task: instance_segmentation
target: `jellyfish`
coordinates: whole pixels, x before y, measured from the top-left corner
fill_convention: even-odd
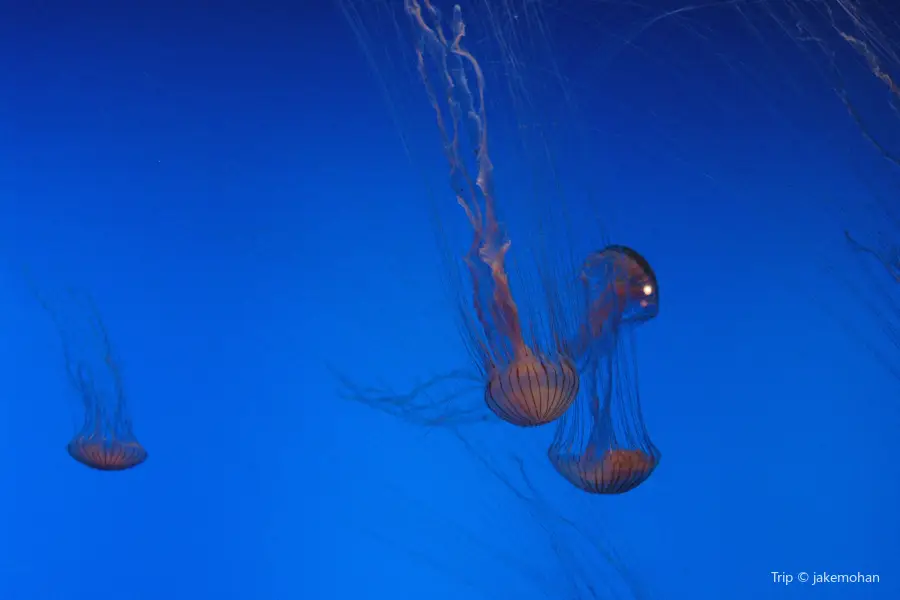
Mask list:
[[[38,300],[51,317],[61,339],[67,377],[78,395],[83,411],[83,419],[80,427],[67,446],[68,453],[76,461],[92,469],[103,471],[123,471],[134,467],[146,461],[147,453],[135,436],[129,411],[120,368],[115,358],[111,341],[105,325],[90,295],[69,291],[72,307],[84,313],[81,323],[64,323],[58,312],[38,295]],[[72,334],[73,327],[86,326],[87,330],[81,337]],[[82,346],[89,352],[95,356],[76,355],[76,346]]]
[[[581,365],[582,389],[578,399],[560,420],[548,453],[551,464],[567,481],[583,491],[598,494],[620,494],[632,490],[648,479],[658,465],[661,455],[649,436],[643,421],[639,393],[634,338],[636,326],[658,315],[658,288],[655,274],[646,260],[632,249],[617,245],[608,247],[588,257],[581,275],[587,312],[583,335],[593,342]]]
[[[646,259],[630,248],[620,245],[611,245],[588,256],[584,263],[579,278],[586,304],[585,311],[586,317],[580,328],[580,339],[574,345],[581,349],[579,353],[583,361],[593,343],[611,341],[612,337],[603,335],[605,327],[643,323],[655,317],[658,312],[658,290],[655,274]]]
[[[514,296],[507,260],[511,242],[499,217],[493,181],[493,167],[489,153],[484,74],[477,60],[464,46],[466,27],[460,7],[455,5],[448,35],[439,10],[427,0],[405,0],[405,9],[415,32],[417,69],[434,112],[449,168],[453,194],[471,229],[471,242],[462,260],[448,261],[453,301],[458,309],[458,325],[475,370],[483,385],[482,400],[492,414],[505,422],[521,427],[540,426],[556,420],[569,408],[579,390],[579,377],[559,321],[545,318],[554,311],[553,305],[534,311],[525,319]],[[545,282],[541,295],[551,305],[556,302],[551,283]],[[464,150],[466,139],[474,147]]]

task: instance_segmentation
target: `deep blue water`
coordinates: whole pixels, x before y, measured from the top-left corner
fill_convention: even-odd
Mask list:
[[[624,597],[628,576],[645,599],[900,598],[897,378],[889,372],[898,355],[865,305],[898,292],[863,278],[842,230],[873,236],[884,218],[866,204],[878,196],[897,206],[897,174],[866,140],[835,92],[835,72],[882,144],[900,147],[887,89],[828,23],[823,3],[717,3],[661,17],[682,4],[512,1],[464,5],[471,50],[485,67],[498,200],[516,247],[516,226],[526,240],[532,208],[564,193],[576,223],[572,246],[601,246],[600,221],[611,240],[637,248],[654,265],[661,287],[661,315],[638,332],[643,412],[663,462],[648,481],[625,496],[587,496],[558,478],[542,457],[548,433],[492,424],[466,429],[475,454],[444,428],[423,429],[339,397],[332,364],[357,382],[403,389],[466,362],[443,291],[430,207],[438,203],[455,253],[467,249],[465,222],[452,194],[433,114],[414,70],[413,36],[400,2],[341,0],[351,19],[332,3],[0,2],[0,237],[4,391],[0,419],[0,599],[77,600],[105,595],[125,599],[566,598],[570,557],[578,557],[601,597]],[[150,453],[146,463],[121,474],[92,471],[72,460],[64,449],[80,421],[78,398],[66,379],[59,338],[28,286],[65,306],[67,285],[90,291],[114,340],[137,436]],[[878,585],[774,583],[772,572],[877,573]],[[504,476],[517,478],[514,456],[525,459],[542,502],[519,498],[475,457],[488,457]],[[559,530],[559,514],[616,552],[624,568],[616,570],[583,538]],[[497,31],[516,41],[517,64],[497,51]],[[823,45],[800,41],[801,16],[814,25]],[[512,105],[517,84],[528,87],[531,105]],[[896,23],[878,12],[889,35]]]

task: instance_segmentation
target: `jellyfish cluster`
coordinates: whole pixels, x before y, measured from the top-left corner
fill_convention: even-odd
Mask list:
[[[632,490],[650,477],[661,455],[650,439],[641,414],[634,346],[635,330],[658,315],[659,293],[656,276],[646,259],[630,247],[609,244],[586,257],[581,264],[533,264],[533,271],[542,273],[537,286],[522,286],[531,296],[523,314],[516,296],[507,257],[514,249],[500,216],[489,149],[484,72],[475,57],[465,48],[466,26],[460,6],[456,5],[447,28],[438,9],[428,0],[405,0],[404,6],[413,26],[418,73],[434,113],[449,168],[452,192],[471,229],[471,241],[449,281],[460,282],[452,295],[460,316],[457,322],[476,373],[467,380],[479,382],[481,403],[492,417],[515,427],[534,428],[555,423],[556,431],[547,455],[554,469],[577,488],[593,494],[619,494]],[[458,425],[480,413],[472,404],[422,401],[428,384],[407,395],[369,393],[349,386],[352,398],[420,423]]]

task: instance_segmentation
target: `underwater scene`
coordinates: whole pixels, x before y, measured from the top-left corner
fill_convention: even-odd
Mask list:
[[[900,5],[889,0],[324,0],[305,2],[10,2],[0,4],[0,296],[3,304],[0,363],[8,388],[0,401],[0,600],[176,599],[257,600],[757,600],[763,598],[900,599],[900,294]]]

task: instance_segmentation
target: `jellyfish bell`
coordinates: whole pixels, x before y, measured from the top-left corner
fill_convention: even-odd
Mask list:
[[[571,404],[577,394],[579,386],[579,376],[572,361],[564,357],[554,361],[540,355],[530,353],[512,362],[502,370],[496,370],[491,374],[485,390],[485,401],[489,409],[502,420],[521,427],[540,426],[554,421],[564,414]]]
[[[589,300],[589,319],[594,335],[598,335],[603,324],[607,319],[612,318],[621,323],[643,323],[656,317],[659,310],[659,291],[655,273],[646,259],[634,250],[623,245],[611,245],[590,255],[585,261],[580,276],[586,296]]]
[[[614,330],[638,325],[654,319],[659,311],[659,287],[655,273],[647,260],[636,251],[626,246],[613,244],[591,254],[583,262],[578,276],[581,298],[578,302],[583,306],[580,324],[570,345],[574,350],[579,370],[589,370],[594,368],[588,363],[611,352],[611,345],[615,340]]]
[[[648,479],[658,464],[658,456],[640,449],[609,448],[599,454],[594,446],[590,445],[584,454],[571,453],[564,455],[550,453],[550,460],[560,474],[574,486],[588,493],[601,494],[622,494],[632,490]]]
[[[93,469],[103,471],[120,471],[129,469],[139,465],[147,459],[147,452],[136,440],[125,441],[115,438],[79,434],[68,443],[67,450],[70,456],[81,464]]]

